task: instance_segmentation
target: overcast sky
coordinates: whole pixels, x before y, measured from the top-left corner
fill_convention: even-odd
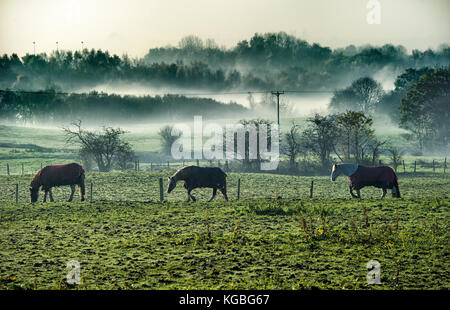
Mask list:
[[[85,42],[83,47],[107,50],[120,55],[125,53],[132,57],[145,55],[149,48],[171,45],[176,46],[183,36],[194,34],[203,39],[213,38],[219,46],[232,47],[240,40],[249,39],[254,33],[277,32],[282,31],[306,40],[311,43],[316,42],[333,48],[346,46],[350,44],[359,45],[367,44],[378,45],[389,43],[404,45],[409,51],[415,48],[422,50],[429,48],[436,48],[443,43],[450,44],[450,0],[378,0],[381,8],[381,24],[367,24],[367,14],[371,11],[367,7],[368,0],[145,0],[0,0],[0,54],[14,52],[21,56],[33,52],[33,41],[36,41],[36,52],[50,52],[56,49],[56,40],[60,49],[81,49],[81,41]]]

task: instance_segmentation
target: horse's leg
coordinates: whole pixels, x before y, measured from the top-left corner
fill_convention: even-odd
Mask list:
[[[217,188],[213,188],[213,191],[212,196],[209,201],[210,202],[215,198],[217,190]]]
[[[51,203],[52,202],[54,202],[54,201],[51,188],[49,190],[49,195]]]
[[[383,187],[382,190],[382,196],[379,198],[382,199],[386,196],[387,191],[386,188]]]
[[[84,201],[85,199],[85,176],[86,175],[82,174],[80,181],[78,184],[80,199],[81,197],[81,201]]]
[[[85,201],[85,188],[84,179],[79,185],[78,183],[80,197],[81,201]]]
[[[75,190],[75,185],[70,185],[71,191],[70,198],[69,196],[68,202],[71,202],[72,201]]]
[[[349,185],[349,187],[350,193],[353,198],[358,198],[353,192],[352,185]]]
[[[190,199],[192,199],[194,203],[196,200],[194,196],[192,195],[191,194],[192,189],[188,189],[188,200],[187,200],[189,203]]]
[[[228,199],[226,191],[226,187],[221,188],[220,190],[222,193],[226,201],[228,201]]]
[[[356,190],[357,194],[357,198],[360,199],[361,199],[360,193],[360,189],[358,189]]]
[[[191,193],[190,196],[194,203],[196,200],[196,199]]]
[[[48,189],[44,190],[44,195],[43,202],[46,202],[47,198],[48,190],[46,190]]]

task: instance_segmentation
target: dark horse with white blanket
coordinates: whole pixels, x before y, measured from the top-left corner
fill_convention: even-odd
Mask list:
[[[175,188],[178,181],[184,181],[184,186],[187,191],[188,195],[188,202],[191,198],[194,202],[196,201],[195,197],[191,195],[191,191],[196,188],[212,188],[213,190],[212,196],[209,201],[212,201],[216,195],[217,189],[221,191],[226,201],[228,201],[226,190],[226,173],[221,169],[217,167],[208,167],[189,166],[178,169],[174,175],[168,179],[168,188],[167,192],[169,193]]]
[[[31,202],[36,202],[38,199],[38,193],[40,186],[45,193],[43,202],[46,202],[47,194],[50,194],[50,201],[53,202],[53,198],[51,188],[55,186],[60,186],[69,185],[71,188],[71,194],[68,202],[72,201],[75,190],[75,185],[78,185],[81,201],[84,201],[85,190],[85,186],[84,182],[85,178],[85,172],[81,165],[74,163],[62,165],[52,165],[42,168],[35,176],[30,185]]]
[[[360,189],[366,186],[372,186],[383,189],[381,199],[385,197],[387,189],[392,189],[392,197],[400,198],[400,193],[396,174],[393,169],[387,166],[378,166],[374,167],[355,164],[341,164],[337,165],[335,164],[332,168],[331,178],[333,182],[341,174],[348,176],[350,184],[350,194],[355,198],[360,198]],[[353,190],[356,190],[357,195],[354,195]]]

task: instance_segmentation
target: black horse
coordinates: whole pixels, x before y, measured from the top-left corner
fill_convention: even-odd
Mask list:
[[[196,201],[195,197],[191,195],[191,191],[196,188],[212,188],[213,190],[212,196],[209,201],[212,201],[216,195],[217,189],[221,191],[226,201],[228,201],[226,190],[226,179],[227,175],[223,170],[217,167],[209,167],[187,166],[176,171],[174,175],[168,179],[168,188],[167,192],[169,193],[175,188],[178,181],[184,181],[184,187],[186,188],[188,195],[187,202],[192,198],[193,201]]]

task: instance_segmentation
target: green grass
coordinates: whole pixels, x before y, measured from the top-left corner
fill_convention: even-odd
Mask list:
[[[363,188],[361,201],[349,198],[346,179],[340,179],[334,184],[324,177],[315,178],[315,198],[308,199],[311,178],[260,174],[230,174],[228,181],[230,201],[225,203],[220,195],[211,204],[204,201],[210,197],[210,189],[198,189],[193,193],[201,202],[187,203],[185,190],[179,185],[164,203],[159,203],[158,178],[169,176],[170,172],[156,173],[130,172],[126,173],[93,173],[87,175],[87,184],[94,183],[94,202],[63,202],[69,195],[68,187],[55,189],[55,198],[60,202],[29,204],[26,187],[31,176],[1,176],[0,223],[0,288],[11,289],[258,289],[448,289],[450,285],[449,272],[449,196],[447,179],[430,177],[399,179],[403,199],[386,198],[382,201],[378,200],[379,190]],[[82,280],[80,285],[66,284],[67,262],[72,259],[80,261]],[[366,263],[375,258],[381,263],[381,285],[368,285]],[[12,189],[15,182],[20,184],[20,203],[16,206]],[[241,200],[235,201],[237,178],[241,178]]]
[[[193,193],[200,202],[186,203],[186,192],[180,183],[164,202],[159,202],[159,177],[165,181],[175,171],[86,173],[86,198],[90,200],[90,184],[93,183],[92,201],[80,202],[77,195],[72,203],[65,202],[70,192],[68,187],[54,188],[55,203],[29,203],[29,183],[41,166],[75,161],[75,156],[65,144],[61,131],[53,129],[38,129],[0,126],[0,143],[33,144],[52,150],[32,147],[0,147],[0,289],[313,289],[446,289],[450,288],[449,259],[449,180],[442,174],[442,166],[436,166],[436,173],[432,173],[431,158],[405,157],[407,174],[401,165],[398,170],[401,199],[388,198],[379,201],[380,189],[364,188],[361,192],[362,200],[351,199],[346,178],[340,177],[337,182],[331,182],[328,176],[308,177],[271,174],[229,173],[227,179],[229,202],[225,202],[219,192],[214,202],[206,203],[211,194],[211,189],[196,189]],[[126,135],[141,153],[158,150],[155,125],[151,131],[137,130]],[[381,263],[381,285],[368,285],[366,263],[375,258]],[[68,260],[81,262],[81,285],[69,285],[66,281]],[[238,178],[241,182],[240,200],[236,202]],[[309,198],[310,184],[314,179],[314,198]],[[415,159],[417,163],[417,175],[412,174]],[[11,176],[6,176],[6,162],[10,167]],[[384,135],[398,135],[386,128]],[[19,204],[15,203],[17,183]],[[25,175],[20,175],[23,163]]]

